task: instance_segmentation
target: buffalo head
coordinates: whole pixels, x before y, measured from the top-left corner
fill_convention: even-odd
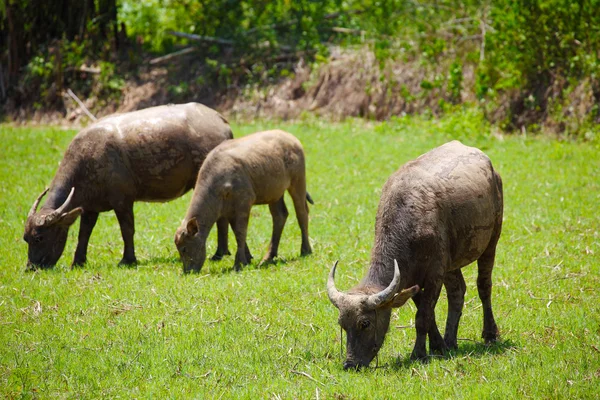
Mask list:
[[[388,287],[375,293],[360,287],[345,293],[337,290],[334,281],[337,262],[332,266],[327,285],[328,298],[339,310],[339,316],[338,323],[347,333],[347,356],[344,365],[344,369],[357,369],[361,367],[367,367],[377,354],[384,341],[389,325],[392,308],[401,306],[419,291],[419,287],[415,286],[398,292],[400,285],[400,274],[397,262],[394,259],[394,277]]]
[[[73,187],[66,201],[60,207],[55,210],[43,211],[37,212],[37,208],[42,198],[48,191],[48,188],[37,198],[28,214],[25,226],[25,230],[23,238],[28,245],[28,256],[27,269],[46,268],[53,267],[61,256],[64,250],[67,238],[69,226],[73,224],[83,211],[82,208],[76,208],[67,212],[68,207],[72,200],[74,192]]]
[[[196,218],[192,218],[176,230],[175,243],[179,252],[182,263],[183,263],[184,273],[195,272],[199,272],[204,264],[206,257],[206,238],[202,238],[199,232],[199,225]]]

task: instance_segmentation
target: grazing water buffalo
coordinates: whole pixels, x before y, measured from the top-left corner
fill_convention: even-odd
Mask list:
[[[251,256],[246,244],[247,228],[251,207],[256,204],[268,204],[273,220],[273,228],[271,242],[263,261],[268,261],[276,257],[281,236],[288,214],[284,199],[284,192],[288,191],[293,201],[302,236],[301,251],[302,256],[312,252],[308,236],[308,211],[307,200],[312,204],[312,200],[306,191],[305,160],[302,146],[298,139],[286,132],[279,130],[272,130],[252,134],[242,138],[225,142],[213,150],[207,157],[199,173],[195,191],[186,215],[175,236],[175,242],[183,264],[184,272],[199,272],[205,260],[206,238],[216,221],[229,221],[235,234],[237,245],[234,269],[239,270],[241,266],[249,263]]]
[[[79,235],[73,265],[85,264],[89,239],[100,212],[114,210],[119,222],[124,243],[123,264],[135,264],[133,202],[138,201],[166,201],[179,197],[194,187],[199,169],[210,150],[233,136],[228,122],[217,112],[200,104],[190,103],[181,105],[159,106],[129,113],[111,115],[96,122],[78,133],[71,142],[49,188],[36,199],[28,215],[25,226],[24,240],[28,243],[28,268],[55,266],[64,249],[69,228],[81,214]],[[219,243],[217,257],[228,252],[226,241]],[[41,199],[48,191],[48,199],[38,212],[36,211]],[[227,237],[227,224],[223,237]]]
[[[479,150],[454,141],[437,148],[404,165],[389,178],[383,188],[376,219],[374,244],[368,273],[358,285],[346,293],[336,290],[334,280],[337,263],[332,267],[327,284],[328,297],[339,310],[339,323],[347,334],[347,358],[344,364],[345,369],[368,366],[380,349],[389,326],[392,308],[402,306],[411,296],[417,307],[416,322],[417,339],[410,358],[426,359],[426,338],[429,334],[430,351],[434,353],[457,347],[457,331],[467,289],[460,268],[478,260],[477,288],[483,305],[483,337],[486,342],[494,342],[498,336],[498,330],[493,316],[491,303],[492,275],[496,247],[501,231],[503,211],[502,181],[486,155]],[[446,288],[449,305],[444,339],[440,334],[435,321],[434,309],[443,284]]]

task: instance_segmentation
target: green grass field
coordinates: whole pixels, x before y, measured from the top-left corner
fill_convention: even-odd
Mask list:
[[[310,209],[310,233],[314,254],[300,259],[300,236],[290,199],[285,197],[291,214],[283,234],[279,263],[259,268],[257,264],[268,245],[272,225],[266,205],[253,208],[247,240],[256,260],[239,273],[232,272],[233,256],[218,262],[208,261],[199,275],[183,275],[172,238],[186,211],[191,194],[167,204],[136,204],[136,246],[139,265],[135,268],[118,267],[123,245],[114,213],[102,214],[91,239],[87,266],[70,271],[79,223],[74,225],[64,254],[55,269],[25,273],[27,248],[22,239],[24,220],[34,199],[49,184],[74,131],[51,128],[18,128],[0,126],[0,340],[0,398],[331,398],[335,399],[394,398],[599,398],[600,376],[600,147],[598,143],[561,142],[544,138],[496,135],[478,115],[464,111],[437,121],[410,117],[379,124],[353,120],[339,124],[315,120],[294,123],[266,122],[233,125],[236,136],[278,126],[295,134],[304,144],[307,160],[308,189],[316,203]],[[412,302],[394,313],[385,344],[379,354],[378,368],[346,373],[342,368],[337,310],[330,304],[325,291],[326,276],[334,260],[340,259],[336,284],[345,290],[359,281],[368,265],[376,210],[382,185],[401,164],[453,138],[485,150],[503,178],[505,194],[504,230],[499,244],[494,275],[493,304],[503,341],[489,348],[481,341],[482,312],[476,289],[476,266],[463,269],[468,288],[465,308],[459,330],[459,349],[444,358],[435,358],[426,364],[408,361],[415,340],[414,322],[415,308]],[[438,324],[444,328],[447,302],[443,291],[437,307]],[[216,235],[213,229],[207,254],[216,249]]]

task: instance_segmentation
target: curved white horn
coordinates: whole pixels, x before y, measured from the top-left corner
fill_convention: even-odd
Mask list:
[[[73,186],[67,198],[63,204],[57,209],[55,210],[50,214],[45,217],[45,224],[51,224],[58,220],[69,205],[73,197],[75,188]]]
[[[333,305],[339,308],[339,303],[345,294],[336,289],[334,279],[335,281],[335,274],[337,265],[339,260],[334,263],[334,264],[330,272],[327,284],[327,290],[328,296]]]
[[[48,192],[49,188],[46,188],[37,198],[34,202],[28,214],[28,218],[33,216],[37,211],[37,209],[41,200],[46,193]]]
[[[400,283],[400,279],[401,277],[397,261],[394,258],[394,276],[387,288],[378,293],[371,295],[367,301],[367,306],[370,308],[376,308],[385,302],[391,300],[398,290]]]

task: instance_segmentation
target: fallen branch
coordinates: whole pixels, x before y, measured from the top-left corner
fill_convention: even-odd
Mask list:
[[[167,31],[168,34],[173,35],[179,37],[186,38],[191,40],[207,42],[212,43],[216,43],[224,45],[228,45],[230,46],[234,45],[234,41],[226,39],[219,38],[186,33],[182,32],[174,31]]]
[[[97,118],[91,113],[80,99],[74,94],[70,88],[68,89],[67,90],[67,94],[74,99],[86,114],[92,121],[97,121]]]
[[[197,50],[197,49],[193,47],[189,47],[184,49],[183,49],[163,56],[155,58],[149,61],[149,64],[153,65],[159,63],[187,54],[188,54]]]
[[[97,67],[89,67],[85,65],[83,65],[78,68],[72,67],[67,68],[65,71],[71,71],[89,73],[95,74],[99,74],[101,73],[101,69]]]
[[[96,68],[92,67],[81,66],[77,71],[84,72],[95,74],[99,74],[101,73],[101,69],[97,67]]]
[[[366,31],[358,29],[353,29],[341,27],[332,27],[331,30],[338,33],[354,34],[358,35],[362,35],[367,33]]]

